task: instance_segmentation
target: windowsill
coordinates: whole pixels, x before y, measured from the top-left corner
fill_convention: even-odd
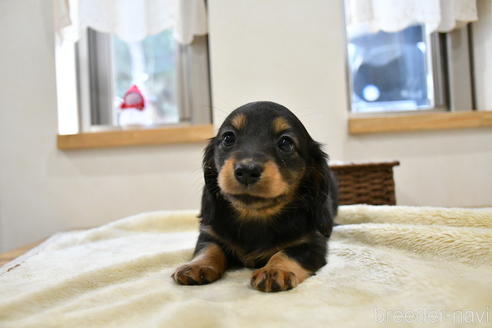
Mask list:
[[[58,149],[65,150],[78,149],[101,148],[129,146],[170,144],[183,143],[203,142],[214,136],[214,132],[213,125],[208,124],[206,125],[178,126],[159,128],[147,128],[121,129],[108,131],[90,132],[68,135],[57,135],[57,141]]]
[[[366,116],[354,115],[349,118],[348,126],[350,135],[381,133],[432,130],[454,129],[473,128],[492,127],[492,111],[469,111],[465,112],[440,112],[413,114],[393,114],[381,116]]]

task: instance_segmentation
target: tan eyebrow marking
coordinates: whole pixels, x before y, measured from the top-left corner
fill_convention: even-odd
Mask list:
[[[275,133],[279,133],[279,132],[287,130],[291,128],[290,124],[289,124],[285,118],[281,117],[278,117],[274,119],[273,124],[273,129]]]
[[[242,129],[246,124],[247,118],[246,120],[246,116],[243,114],[237,114],[232,118],[231,123],[234,128],[238,130]]]

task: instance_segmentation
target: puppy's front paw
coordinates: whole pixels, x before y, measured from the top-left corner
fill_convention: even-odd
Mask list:
[[[253,272],[250,284],[254,288],[264,292],[275,292],[288,290],[293,288],[298,285],[298,280],[296,276],[293,272],[287,271],[280,269],[263,267]]]
[[[205,266],[198,264],[188,263],[177,268],[175,272],[171,276],[178,284],[185,285],[200,285],[207,284],[213,282],[217,280],[221,277],[221,273],[211,266]]]

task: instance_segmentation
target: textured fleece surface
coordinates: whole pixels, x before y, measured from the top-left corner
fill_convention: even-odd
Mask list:
[[[329,243],[328,264],[315,275],[291,291],[267,294],[249,288],[251,269],[228,271],[221,280],[206,286],[178,286],[169,278],[175,267],[190,259],[197,235],[198,219],[193,211],[147,213],[130,217],[90,230],[58,234],[20,258],[0,268],[0,327],[294,327],[492,327],[492,209],[454,209],[355,205],[341,207],[337,222],[343,225],[336,227]]]

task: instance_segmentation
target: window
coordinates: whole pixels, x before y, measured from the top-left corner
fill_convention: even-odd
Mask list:
[[[211,105],[208,58],[207,18],[205,0],[181,4],[155,1],[121,3],[116,6],[108,6],[101,2],[70,2],[60,2],[62,11],[57,14],[65,18],[69,15],[71,19],[58,33],[56,52],[59,134],[73,134],[105,130],[109,128],[135,126],[155,127],[165,125],[209,125],[211,121]]]
[[[174,40],[171,29],[166,30],[137,42],[126,42],[116,36],[95,31],[89,28],[80,41],[86,45],[79,47],[79,64],[87,74],[88,87],[91,91],[85,99],[81,99],[81,107],[87,117],[85,126],[102,126],[155,125],[185,123],[210,123],[211,119],[208,62],[207,38],[203,36],[198,37],[189,45],[181,45]],[[143,109],[128,103],[133,101],[132,96],[143,98]]]
[[[470,52],[471,27],[466,26],[448,33],[428,32],[425,24],[414,24],[394,32],[374,31],[370,24],[362,24],[346,27],[347,39],[347,56],[351,111],[357,113],[399,112],[414,111],[440,111],[449,110],[453,111],[470,110],[474,108],[473,95],[472,66]],[[346,11],[348,5],[351,11],[359,3],[346,4]],[[351,12],[352,15],[361,14]]]
[[[432,48],[440,45],[436,42],[432,42],[432,38],[426,35],[424,25],[414,25],[399,32],[391,33],[381,31],[376,33],[364,33],[357,35],[349,36],[348,43],[348,61],[352,86],[352,110],[359,113],[379,111],[398,111],[440,108],[443,104],[438,91],[439,86],[435,83],[432,59]]]

